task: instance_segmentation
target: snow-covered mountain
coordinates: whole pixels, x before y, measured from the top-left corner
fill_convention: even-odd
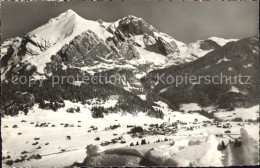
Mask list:
[[[223,166],[256,165],[258,161],[259,104],[258,100],[259,96],[259,35],[239,40],[213,37],[187,44],[177,40],[170,36],[161,32],[141,18],[133,16],[127,16],[114,22],[92,21],[84,19],[70,9],[55,18],[50,19],[47,23],[22,37],[11,38],[1,43],[1,78],[2,96],[1,109],[2,167],[85,167],[126,166],[130,167],[169,166],[173,167],[204,166]],[[249,84],[232,82],[228,78],[220,79],[222,74],[228,77],[250,77]],[[13,75],[23,75],[19,83]],[[212,81],[208,82],[207,77],[218,77]],[[161,81],[157,79],[162,75]]]
[[[234,40],[228,40],[215,37],[189,44],[186,44],[175,39],[164,33],[160,32],[141,18],[130,15],[116,21],[108,23],[101,20],[95,21],[86,20],[70,9],[56,17],[51,19],[44,25],[30,32],[24,36],[6,40],[1,46],[1,65],[2,80],[7,78],[14,73],[18,74],[25,70],[36,69],[34,73],[35,77],[38,74],[43,75],[51,72],[47,70],[47,63],[53,62],[53,60],[61,60],[61,64],[65,67],[70,66],[79,68],[84,71],[91,72],[98,72],[116,68],[133,69],[138,79],[152,70],[193,61],[198,58],[213,50],[217,47]]]
[[[259,36],[254,36],[249,38],[245,38],[222,46],[226,41],[222,39],[212,38],[202,41],[197,41],[201,48],[206,48],[212,50],[204,56],[192,62],[177,66],[173,66],[150,72],[142,79],[144,82],[143,87],[144,85],[150,94],[152,92],[156,95],[158,95],[174,103],[179,102],[183,103],[188,102],[195,102],[201,104],[199,105],[208,106],[213,104],[223,108],[228,108],[233,106],[242,107],[249,107],[258,104],[258,79],[259,67],[258,63],[259,57],[259,49],[258,45],[259,41]],[[176,85],[177,82],[165,82],[168,76],[173,77],[181,76],[183,80],[180,85]],[[183,82],[185,77],[189,78],[187,82]],[[195,80],[189,80],[191,76],[195,77]],[[160,80],[156,80],[159,76],[163,76]],[[238,80],[239,76],[242,78]]]

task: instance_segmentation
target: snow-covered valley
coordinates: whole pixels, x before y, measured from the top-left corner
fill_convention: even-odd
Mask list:
[[[121,147],[126,147],[140,150],[146,153],[151,149],[155,147],[156,152],[149,154],[153,157],[160,159],[161,155],[165,155],[166,158],[171,158],[167,151],[171,153],[179,153],[176,157],[178,165],[187,166],[188,163],[194,162],[199,155],[195,155],[202,147],[207,153],[207,144],[214,141],[217,145],[223,141],[226,145],[234,138],[240,137],[240,132],[241,128],[246,127],[256,132],[259,128],[259,124],[254,122],[238,122],[226,121],[217,123],[197,113],[187,113],[189,107],[195,105],[184,105],[182,112],[170,110],[164,102],[158,102],[156,107],[164,112],[164,119],[151,118],[144,113],[137,113],[136,115],[117,113],[105,115],[104,118],[93,118],[90,111],[91,105],[83,105],[80,103],[73,103],[69,101],[65,101],[65,107],[55,112],[51,110],[46,110],[38,108],[38,104],[32,107],[27,115],[21,114],[15,117],[6,117],[2,118],[3,157],[7,157],[3,162],[3,167],[7,167],[5,161],[12,160],[15,167],[39,167],[63,167],[72,165],[75,162],[82,162],[86,156],[86,147],[89,145],[101,145],[104,150]],[[194,165],[201,166],[206,165],[219,166],[224,165],[221,152],[213,147],[220,157],[215,160],[215,164],[209,160],[199,161]],[[129,132],[133,126],[140,126],[144,129],[150,131],[139,136],[132,136]],[[99,104],[108,108],[116,104],[115,99]],[[79,107],[81,112],[68,113],[65,109]],[[196,141],[201,142],[200,145],[190,148],[188,144]],[[158,165],[170,165],[171,162],[160,161]],[[156,129],[150,124],[157,124],[163,129]],[[140,145],[143,138],[148,144]],[[205,141],[210,137],[217,140]],[[222,128],[226,124],[230,124],[228,128]],[[176,129],[172,124],[177,124]],[[95,104],[95,100],[92,100],[92,104]],[[231,166],[236,163],[229,163]],[[138,141],[139,146],[135,146]],[[194,152],[194,156],[189,152]],[[39,154],[39,158],[31,156],[37,156]],[[129,145],[133,142],[134,146]],[[240,110],[236,113],[242,113]],[[185,150],[180,149],[185,148]]]

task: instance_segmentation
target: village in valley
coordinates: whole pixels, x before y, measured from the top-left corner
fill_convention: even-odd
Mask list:
[[[241,145],[240,127],[249,126],[253,128],[258,127],[257,117],[259,113],[256,106],[251,109],[251,115],[247,114],[248,118],[239,118],[235,113],[243,113],[235,110],[230,112],[212,109],[208,110],[202,109],[196,104],[185,105],[180,111],[172,111],[164,102],[157,102],[156,108],[164,113],[164,119],[153,118],[148,116],[144,113],[128,114],[123,115],[118,113],[110,114],[105,113],[98,117],[94,114],[93,107],[101,106],[105,109],[113,108],[116,104],[116,100],[99,100],[93,99],[91,103],[85,104],[68,101],[59,104],[62,107],[55,112],[54,111],[40,108],[36,105],[30,110],[27,115],[21,114],[14,118],[7,117],[3,119],[2,130],[4,135],[3,144],[4,147],[2,160],[8,165],[21,166],[32,164],[38,164],[47,160],[54,162],[55,156],[65,157],[67,153],[84,155],[88,146],[95,145],[99,145],[107,149],[121,147],[131,147],[144,146],[163,143],[173,143],[177,140],[210,134],[213,134],[217,139],[219,143],[219,150],[224,149],[230,143],[236,146]],[[223,114],[230,113],[229,117],[224,121],[216,116]],[[73,159],[65,159],[64,167],[74,162]],[[77,142],[85,142],[85,144],[80,144]],[[16,145],[12,144],[16,141]]]

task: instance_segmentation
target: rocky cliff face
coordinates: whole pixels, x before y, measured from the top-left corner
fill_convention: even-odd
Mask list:
[[[122,41],[115,39],[113,41],[109,42],[105,42],[97,36],[94,32],[90,31],[86,31],[81,34],[73,39],[70,43],[69,45],[64,45],[60,51],[58,53],[62,58],[65,62],[67,62],[73,66],[80,67],[93,65],[101,62],[105,63],[122,58],[126,60],[138,59],[140,57],[138,52],[135,48],[135,46],[127,41],[122,40]]]
[[[53,56],[57,56],[61,57],[62,62],[75,67],[85,67],[94,71],[100,71],[92,66],[94,65],[100,65],[106,70],[113,68],[112,64],[118,65],[126,67],[132,66],[141,67],[152,65],[144,73],[142,70],[136,71],[139,75],[160,68],[190,62],[204,55],[208,52],[217,48],[219,45],[214,43],[215,38],[210,41],[205,41],[199,45],[188,45],[176,40],[168,35],[160,32],[141,18],[133,16],[128,16],[112,23],[108,23],[101,20],[95,21],[86,20],[78,15],[73,10],[69,10],[52,19],[44,25],[30,32],[22,38],[11,39],[4,42],[1,46],[3,51],[1,58],[2,65],[1,69],[2,75],[2,79],[6,79],[11,74],[17,73],[21,68],[17,67],[37,67],[36,72],[41,75],[46,75],[46,65],[51,62]]]
[[[156,30],[153,26],[149,25],[147,22],[140,18],[134,17],[136,16],[129,16],[125,17],[109,27],[108,26],[108,31],[109,31],[114,34],[116,38],[125,41],[129,40],[133,42],[133,44],[139,47],[141,47],[142,46],[151,51],[159,51],[161,54],[166,55],[171,54],[177,52],[179,52],[178,46],[176,44],[173,40],[167,40],[159,35],[160,32]]]
[[[157,44],[159,49],[163,54],[167,55],[172,54],[177,52],[178,53],[179,53],[179,49],[174,41],[167,42],[167,41],[160,37],[159,37],[157,41]]]
[[[77,36],[67,45],[67,44],[63,46],[59,52],[58,52],[62,59],[67,62],[73,66],[77,66],[94,65],[92,64],[96,61],[100,61],[101,60],[111,53],[112,51],[108,45],[93,32],[88,30]]]
[[[203,50],[212,50],[216,49],[220,47],[221,46],[214,41],[207,39],[203,41],[200,43],[200,48]]]
[[[157,30],[152,26],[147,23],[147,22],[140,18],[138,18],[134,16],[128,15],[130,16],[125,17],[114,24],[111,25],[108,29],[109,31],[114,32],[117,30],[120,30],[126,37],[130,37],[132,35],[136,35],[147,34],[153,36],[154,36],[153,32],[157,32]]]
[[[71,10],[69,10],[52,19],[44,25],[30,32],[23,37],[10,39],[2,43],[1,48],[1,77],[2,81],[7,81],[11,79],[12,75],[30,75],[35,79],[49,79],[50,75],[63,74],[71,74],[75,75],[76,73],[92,75],[99,74],[117,75],[122,78],[121,83],[116,85],[117,89],[119,88],[134,96],[135,103],[133,105],[126,101],[122,103],[123,107],[126,103],[128,108],[133,108],[140,101],[137,95],[148,94],[147,98],[149,106],[153,104],[153,98],[167,102],[172,109],[176,109],[178,103],[198,102],[204,105],[215,103],[223,107],[227,107],[231,104],[236,102],[238,106],[250,105],[256,103],[257,91],[256,79],[252,78],[250,86],[242,85],[230,86],[232,85],[200,85],[194,84],[184,85],[177,88],[172,85],[159,84],[152,86],[152,80],[151,76],[156,73],[164,73],[176,76],[185,74],[190,75],[213,75],[217,72],[224,72],[228,75],[235,75],[240,74],[256,76],[258,71],[258,56],[259,50],[257,46],[258,42],[257,37],[245,39],[238,41],[234,39],[228,40],[220,38],[214,37],[188,44],[183,43],[164,33],[160,32],[141,18],[133,16],[128,16],[111,23],[108,23],[101,20],[95,21],[87,20],[81,17]],[[146,75],[146,78],[141,85],[140,79]],[[145,105],[140,104],[140,109]],[[145,94],[143,86],[145,87]]]

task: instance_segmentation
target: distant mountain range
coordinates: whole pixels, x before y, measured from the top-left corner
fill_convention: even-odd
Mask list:
[[[160,96],[174,103],[183,103],[196,102],[203,106],[216,105],[222,108],[238,107],[245,107],[254,105],[258,103],[258,97],[259,85],[258,81],[259,77],[259,49],[258,45],[259,41],[259,36],[254,36],[256,37],[247,38],[234,42],[229,43],[210,52],[204,56],[192,62],[188,63],[152,71],[142,79],[148,93],[152,93]],[[206,81],[208,79],[202,79],[198,84],[198,79],[192,83],[187,83],[176,86],[176,83],[168,84],[164,82],[154,83],[157,81],[155,76],[162,76],[162,74],[166,77],[170,75],[175,76],[188,76],[203,77],[207,76],[214,81],[210,83]],[[238,76],[242,76],[240,82]],[[212,77],[216,76],[215,79]]]
[[[160,32],[141,18],[129,15],[114,22],[105,22],[101,20],[95,21],[86,20],[78,15],[72,10],[68,10],[55,18],[50,19],[48,23],[30,32],[23,37],[18,37],[6,40],[1,45],[1,74],[2,82],[7,84],[13,75],[31,75],[35,79],[47,79],[51,76],[57,74],[75,74],[75,72],[91,75],[105,73],[110,76],[115,75],[123,76],[121,84],[115,86],[125,90],[124,95],[130,93],[137,101],[134,102],[142,101],[148,109],[153,110],[152,105],[155,98],[164,100],[173,108],[178,109],[178,104],[182,103],[197,102],[203,105],[208,105],[217,104],[224,108],[228,107],[232,104],[242,106],[241,103],[236,104],[238,98],[243,104],[250,105],[256,103],[258,68],[258,36],[241,40],[233,39],[226,39],[214,37],[188,44],[179,41],[164,33]],[[199,75],[214,74],[219,72],[235,75],[240,73],[252,76],[252,85],[248,86],[235,86],[227,85],[223,86],[209,85],[205,86],[199,85],[187,85],[176,88],[170,85],[157,85],[153,89],[149,84],[152,76],[156,73],[164,73],[177,75],[185,73]],[[139,99],[139,94],[146,94],[148,99],[152,101]],[[34,94],[33,90],[29,89],[24,91]],[[114,92],[109,94],[118,94],[115,88]],[[64,98],[60,90],[60,96],[63,100]],[[140,107],[144,105],[140,102]]]
[[[7,40],[1,45],[2,68],[1,66],[2,78],[5,79],[6,73],[10,71],[17,72],[23,67],[30,69],[31,66],[37,66],[37,73],[42,75],[46,73],[46,63],[52,62],[51,57],[61,58],[63,62],[75,67],[82,68],[88,70],[98,71],[103,68],[108,69],[112,69],[118,66],[121,67],[131,66],[142,75],[149,71],[172,65],[176,65],[192,61],[219,47],[220,47],[231,41],[237,41],[234,39],[228,40],[214,37],[188,44],[178,41],[166,34],[160,32],[141,18],[130,16],[125,17],[115,22],[108,23],[101,20],[95,21],[86,20],[78,15],[73,10],[68,10],[57,17],[50,19],[48,23],[30,32],[22,38],[19,37]],[[151,67],[144,71],[137,68],[138,66],[148,65]],[[97,68],[93,68],[94,64]]]

